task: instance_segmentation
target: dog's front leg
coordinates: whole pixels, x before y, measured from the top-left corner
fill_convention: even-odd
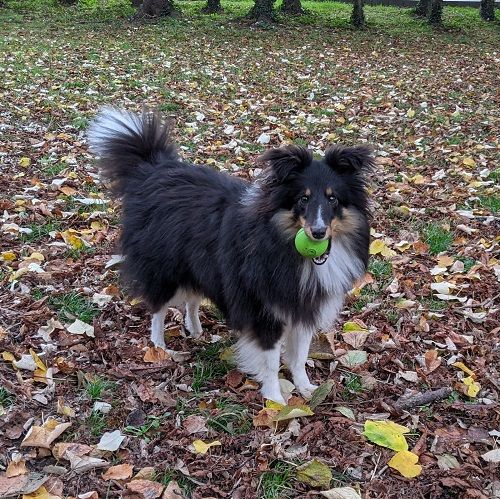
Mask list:
[[[307,374],[305,367],[313,334],[313,330],[297,327],[291,327],[286,331],[284,343],[284,360],[292,375],[294,384],[299,392],[306,398],[310,398],[313,392],[318,386],[311,383]]]
[[[261,346],[256,338],[248,335],[243,335],[236,344],[236,358],[239,368],[244,372],[252,375],[257,381],[261,383],[261,391],[263,398],[272,400],[281,404],[286,405],[286,403],[281,392],[278,375],[280,364],[280,357],[281,343],[278,339],[271,348],[266,349]]]

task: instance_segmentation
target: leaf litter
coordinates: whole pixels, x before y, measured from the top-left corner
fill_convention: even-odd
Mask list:
[[[262,475],[273,470],[276,462],[292,462],[293,494],[300,498],[316,487],[326,497],[445,495],[491,496],[499,486],[494,466],[499,462],[498,303],[498,172],[494,126],[494,46],[487,41],[461,44],[454,33],[400,37],[390,42],[372,32],[356,33],[307,27],[309,40],[304,41],[304,28],[254,31],[243,28],[231,32],[214,22],[199,30],[200,20],[182,22],[182,31],[168,25],[71,25],[57,20],[60,37],[50,36],[50,27],[26,16],[21,23],[11,19],[0,65],[4,74],[2,121],[0,226],[0,378],[0,446],[7,451],[0,478],[0,496],[6,489],[35,497],[99,497],[125,488],[132,494],[159,498],[165,487],[200,496],[254,497]],[[119,204],[109,200],[84,141],[84,126],[103,102],[139,109],[142,102],[177,117],[175,130],[183,156],[250,179],[259,173],[253,160],[268,147],[299,140],[321,155],[329,143],[374,142],[379,166],[374,188],[375,211],[368,273],[349,295],[341,324],[319,336],[307,367],[313,382],[321,384],[309,402],[301,399],[290,382],[283,383],[288,406],[263,406],[255,383],[233,373],[231,336],[218,312],[206,305],[202,310],[203,337],[199,342],[188,339],[177,314],[169,312],[165,334],[169,351],[157,351],[148,344],[148,315],[142,303],[125,295],[118,285]],[[395,424],[412,430],[397,434],[407,443],[396,453],[361,435],[368,420],[384,429]],[[146,417],[131,433],[125,431],[130,413],[140,409]],[[56,478],[64,485],[59,493],[47,482]],[[84,491],[76,483],[74,472],[84,477]],[[112,431],[108,444],[100,440]]]

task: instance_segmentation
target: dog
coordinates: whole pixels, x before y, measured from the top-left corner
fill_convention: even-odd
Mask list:
[[[124,257],[120,274],[131,293],[145,301],[152,311],[151,342],[164,349],[164,322],[168,306],[185,306],[185,327],[194,338],[203,333],[198,313],[202,298],[210,299],[226,317],[228,327],[240,333],[235,349],[239,369],[260,381],[262,397],[284,404],[278,377],[281,353],[300,394],[309,399],[317,386],[311,383],[305,368],[311,339],[318,330],[330,328],[341,311],[345,295],[367,269],[371,218],[368,186],[374,162],[369,146],[330,147],[322,159],[315,159],[308,149],[294,145],[269,150],[260,158],[267,166],[253,183],[208,167],[190,164],[180,160],[169,129],[158,114],[145,111],[140,115],[108,106],[101,110],[90,126],[88,136],[91,151],[100,157],[100,170],[115,195],[123,200],[121,251]],[[301,227],[311,240],[328,241],[327,253],[314,259],[302,257],[294,246],[294,237]]]

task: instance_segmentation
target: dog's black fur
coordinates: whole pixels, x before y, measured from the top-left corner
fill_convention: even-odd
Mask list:
[[[316,219],[325,223],[326,235],[348,249],[348,253],[365,268],[368,260],[369,222],[367,179],[373,166],[373,160],[367,147],[331,147],[321,161],[313,159],[311,152],[301,147],[291,146],[268,151],[262,158],[269,166],[262,177],[253,184],[205,166],[197,166],[181,161],[171,141],[169,131],[155,114],[134,115],[125,112],[121,117],[107,118],[107,125],[97,121],[90,133],[91,144],[101,157],[101,170],[112,185],[114,194],[123,200],[123,232],[120,249],[125,258],[122,268],[122,276],[133,294],[143,298],[155,312],[162,308],[180,288],[208,298],[224,313],[230,328],[254,335],[264,350],[273,347],[282,334],[285,317],[310,328],[318,326],[316,318],[330,293],[310,271],[307,284],[302,276],[306,265],[314,269],[313,263],[299,254],[294,246],[294,235],[302,225],[310,235]],[[341,287],[344,294],[364,270],[353,264]],[[111,123],[117,121],[118,132]]]

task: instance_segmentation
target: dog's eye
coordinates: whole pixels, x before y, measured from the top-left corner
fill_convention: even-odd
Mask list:
[[[337,205],[338,203],[338,201],[336,197],[332,195],[328,196],[328,199],[329,203],[333,205]]]
[[[307,204],[309,200],[309,197],[305,195],[300,198],[300,202],[303,204]]]

